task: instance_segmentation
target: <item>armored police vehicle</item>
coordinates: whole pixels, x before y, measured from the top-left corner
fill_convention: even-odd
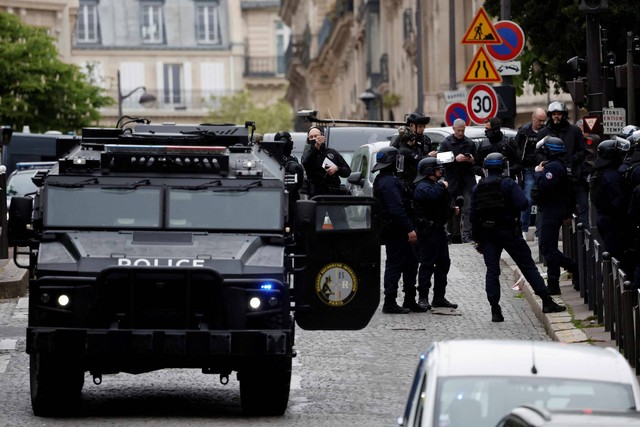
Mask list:
[[[233,371],[237,372],[242,408],[247,414],[280,415],[287,409],[294,347],[294,323],[307,330],[357,330],[366,326],[379,304],[380,254],[374,198],[329,195],[296,202],[293,218],[288,218],[290,197],[297,185],[282,155],[282,141],[250,145],[251,121],[244,125],[162,125],[140,124],[124,129],[85,128],[77,146],[47,171],[36,174],[33,179],[39,190],[35,198],[13,198],[10,211],[9,241],[16,248],[14,261],[30,271],[29,308],[26,349],[30,357],[31,402],[34,413],[40,416],[61,415],[75,407],[87,373],[99,385],[104,375],[122,372],[137,374],[167,368],[200,368],[204,374],[218,374],[225,385]],[[348,222],[333,227],[328,220],[315,222],[317,216],[334,210],[343,210]]]

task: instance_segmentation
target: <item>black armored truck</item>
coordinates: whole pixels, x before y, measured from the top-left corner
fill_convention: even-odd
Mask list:
[[[300,185],[294,168],[284,161],[282,141],[251,144],[253,124],[185,125],[141,123],[127,128],[86,128],[75,146],[50,169],[32,177],[39,190],[34,197],[15,197],[11,203],[8,235],[17,265],[30,269],[29,308],[26,348],[30,358],[30,387],[33,412],[39,416],[60,416],[76,407],[86,376],[99,385],[104,375],[122,372],[137,374],[168,368],[196,368],[207,374],[218,374],[225,385],[233,371],[237,372],[243,412],[256,415],[280,415],[287,409],[294,349],[294,324],[309,330],[351,330],[365,328],[379,304],[380,253],[375,200],[367,197],[321,196],[306,201],[292,196]],[[332,225],[327,212],[338,210],[347,221]]]

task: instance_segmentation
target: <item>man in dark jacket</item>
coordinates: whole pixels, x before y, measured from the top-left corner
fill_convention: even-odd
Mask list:
[[[515,142],[512,138],[506,136],[501,130],[501,120],[497,117],[489,118],[485,123],[485,132],[486,138],[482,140],[478,147],[475,162],[475,170],[477,175],[483,176],[482,166],[485,158],[488,154],[496,152],[501,153],[507,159],[510,176],[515,179],[520,172],[521,164],[518,155],[518,148]]]
[[[340,177],[347,178],[351,173],[351,169],[339,152],[334,149],[326,147],[325,142],[326,140],[321,129],[317,127],[312,127],[308,132],[307,144],[309,145],[309,149],[303,154],[302,163],[306,172],[307,176],[308,189],[307,193],[309,198],[319,195],[342,195],[347,194],[347,190],[341,184]],[[344,209],[340,208],[332,208],[327,211],[333,228],[348,228]],[[321,226],[325,218],[320,211],[317,220]]]
[[[453,134],[448,136],[441,144],[438,149],[439,153],[452,152],[453,162],[444,164],[445,172],[445,177],[449,184],[449,190],[454,200],[461,196],[464,201],[462,212],[462,233],[457,228],[455,220],[451,222],[449,229],[452,235],[461,235],[462,243],[468,243],[472,242],[471,229],[471,225],[468,220],[469,216],[470,202],[471,192],[476,183],[473,167],[476,154],[476,147],[473,141],[472,141],[464,135],[466,125],[463,119],[456,119],[453,124]]]
[[[284,167],[286,173],[295,176],[295,183],[286,186],[289,194],[287,225],[292,225],[294,221],[295,207],[297,200],[300,200],[300,190],[304,182],[304,168],[299,162],[296,156],[292,155],[293,145],[293,140],[291,134],[285,131],[282,131],[275,134],[274,141],[283,143],[282,153],[283,151],[282,158],[280,162]]]
[[[528,206],[528,202],[522,190],[513,179],[503,176],[506,165],[506,158],[500,153],[489,153],[482,164],[488,175],[474,188],[471,206],[471,220],[473,227],[473,234],[477,250],[482,253],[486,268],[486,294],[491,307],[492,322],[504,322],[500,304],[500,259],[503,248],[510,255],[543,303],[543,312],[548,313],[565,311],[566,307],[560,306],[552,299],[536,266],[529,249],[518,228],[520,212]]]
[[[426,125],[430,122],[430,118],[414,111],[406,118],[407,125],[399,127],[399,135],[391,145],[398,149],[400,154],[405,157],[404,164],[404,170],[399,176],[405,183],[406,187],[411,187],[417,174],[417,166],[419,161],[426,156],[430,156],[435,157],[436,153],[432,148],[432,144],[429,138],[423,133]]]
[[[412,218],[411,205],[411,195],[396,174],[402,167],[398,168],[396,164],[403,163],[404,158],[395,147],[390,146],[382,149],[376,154],[377,162],[371,172],[380,171],[374,180],[373,195],[380,204],[382,223],[381,238],[386,250],[386,259],[384,277],[384,294],[383,313],[396,314],[405,314],[411,311],[418,312],[425,312],[428,308],[417,304],[415,299],[416,291],[416,279],[418,264],[415,248],[417,237]],[[396,301],[399,281],[402,275],[403,281],[403,288],[405,295],[403,306],[399,306]]]

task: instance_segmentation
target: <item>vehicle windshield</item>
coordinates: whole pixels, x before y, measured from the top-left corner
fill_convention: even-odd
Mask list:
[[[469,426],[484,427],[495,426],[499,420],[514,408],[526,404],[533,405],[550,410],[576,409],[635,410],[633,391],[630,385],[620,383],[556,378],[482,377],[452,377],[441,380],[438,386],[439,390],[435,408],[434,426]]]
[[[35,172],[34,169],[26,172],[21,173],[17,173],[10,177],[10,179],[7,185],[7,196],[23,196],[27,194],[32,193],[37,191],[37,186],[33,183],[31,179]]]
[[[221,187],[165,188],[157,186],[106,187],[92,186],[73,187],[48,185],[46,193],[45,226],[53,227],[135,229],[137,228],[217,230],[280,230],[283,221],[282,194],[277,188],[257,188],[253,186],[230,188]],[[166,208],[164,203],[166,192]]]

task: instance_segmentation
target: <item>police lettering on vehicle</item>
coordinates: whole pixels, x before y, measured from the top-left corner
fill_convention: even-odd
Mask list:
[[[322,268],[317,275],[315,285],[316,292],[320,300],[329,306],[338,307],[345,305],[352,301],[357,291],[358,283],[356,273],[348,266],[341,263],[331,263]]]
[[[204,267],[204,260],[200,259],[151,259],[139,258],[135,259],[127,258],[119,258],[117,266],[151,266],[155,267],[159,266],[174,267],[183,266],[200,267]]]

